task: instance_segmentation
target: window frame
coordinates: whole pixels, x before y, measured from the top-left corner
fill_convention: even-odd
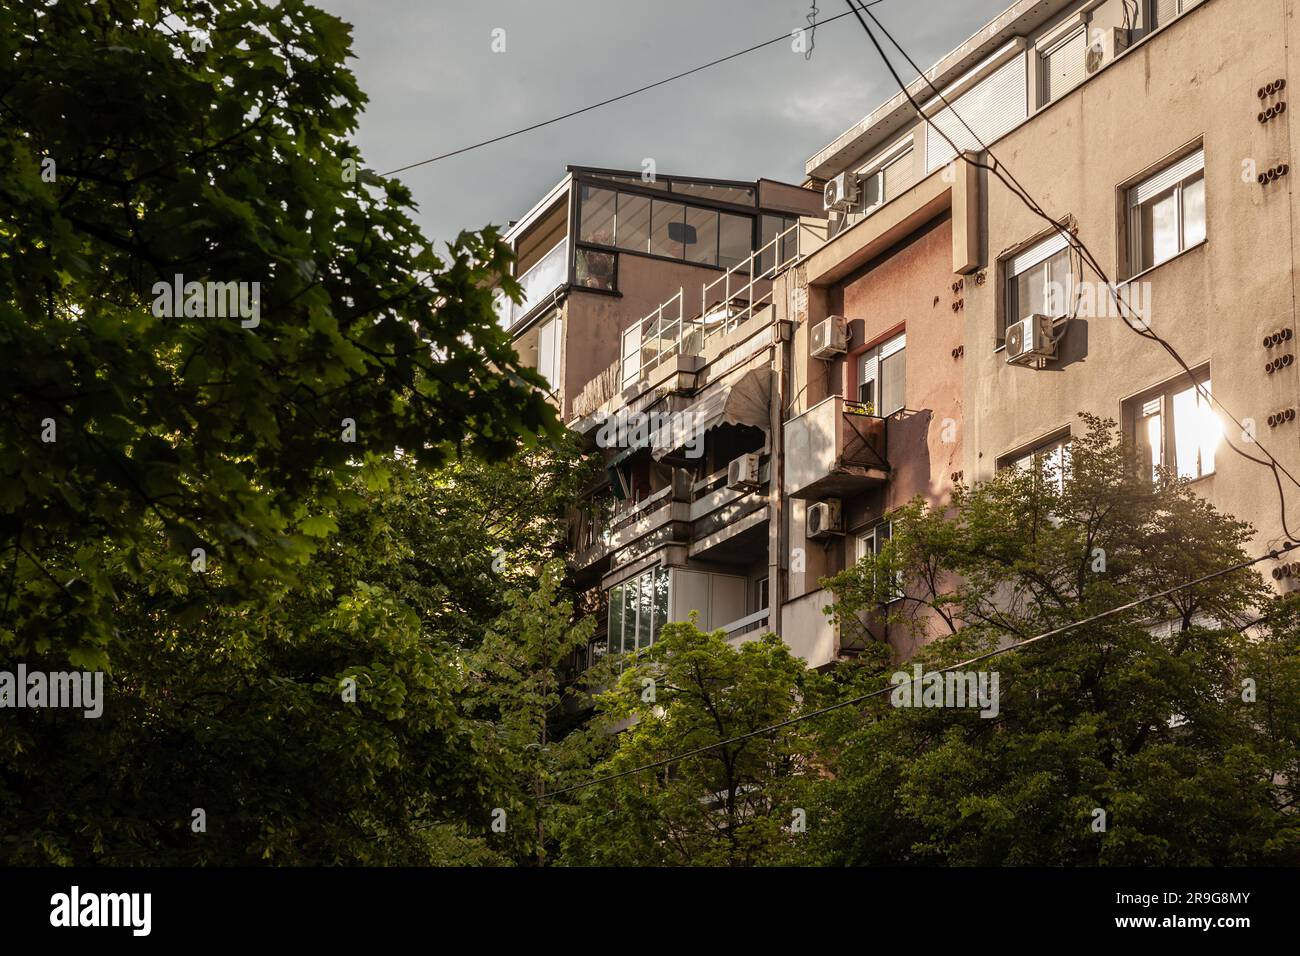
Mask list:
[[[1044,108],[1080,86],[1088,77],[1083,62],[1088,50],[1088,22],[1080,22],[1065,31],[1063,35],[1044,46],[1037,48],[1038,80],[1038,109]],[[1070,44],[1081,39],[1083,43],[1080,52],[1080,61],[1081,77],[1070,87],[1053,94],[1051,88],[1051,75],[1049,65],[1049,58]]]
[[[1132,279],[1160,266],[1207,242],[1209,237],[1208,192],[1205,164],[1205,150],[1203,145],[1198,145],[1168,162],[1164,162],[1125,186],[1122,191],[1122,207],[1125,215],[1124,238],[1128,278]],[[1141,210],[1173,189],[1178,249],[1163,259],[1157,259],[1153,248],[1152,262],[1145,263],[1142,252],[1144,239]],[[1202,183],[1203,223],[1204,234],[1194,242],[1187,241],[1184,200],[1184,188],[1194,181]],[[1152,190],[1152,195],[1144,201],[1139,198],[1142,190]],[[1181,170],[1182,175],[1174,175]]]
[[[906,330],[903,329],[854,355],[856,376],[855,393],[860,404],[870,404],[873,416],[885,418],[906,409]],[[902,404],[886,412],[883,407],[884,385],[884,361],[902,354]],[[863,397],[862,390],[867,381],[873,381],[875,385],[872,396],[868,399]],[[874,375],[868,376],[868,362],[874,362]]]
[[[1207,366],[1194,371],[1195,385],[1188,384],[1187,375],[1181,375],[1125,400],[1122,409],[1125,433],[1137,458],[1135,465],[1143,477],[1154,482],[1156,465],[1143,456],[1139,432],[1142,423],[1158,414],[1160,418],[1160,468],[1176,477],[1195,482],[1217,474],[1218,453],[1222,439],[1213,448],[1213,458],[1209,470],[1205,470],[1204,448],[1193,431],[1197,457],[1197,474],[1181,475],[1178,457],[1178,428],[1180,419],[1175,409],[1174,398],[1194,391],[1198,410],[1205,402],[1209,409],[1209,414],[1218,417],[1213,410],[1211,369]],[[1208,401],[1203,397],[1202,389],[1211,396]],[[1147,411],[1154,404],[1155,410]]]
[[[1054,478],[1059,493],[1063,491],[1070,458],[1073,435],[1068,427],[1054,433],[1050,436],[1006,454],[999,459],[998,470],[1021,469],[1021,465],[1039,465],[1039,475],[1042,476],[1041,464],[1048,454],[1060,450],[1060,465]]]
[[[995,345],[995,351],[1004,347],[1007,331],[1012,323],[1021,321],[1029,316],[1020,314],[1018,280],[1021,276],[1049,263],[1062,251],[1072,251],[1072,235],[1063,231],[1054,233],[1026,244],[1019,252],[1002,257],[1003,288],[1001,306],[1002,318]],[[1073,255],[1067,257],[1069,279],[1066,294],[1067,299],[1073,299],[1076,279]],[[1047,307],[1049,297],[1047,293],[1052,280],[1049,272],[1044,279],[1044,302]],[[1052,315],[1054,322],[1069,315],[1068,303],[1061,303],[1064,310],[1060,315]]]
[[[892,518],[884,517],[854,535],[854,565],[858,564],[869,554],[877,557],[881,552],[882,542],[886,543],[892,540]],[[892,604],[904,597],[901,571],[895,571],[895,586],[890,590],[891,597],[886,601],[880,603],[883,605]],[[866,545],[868,538],[872,543],[869,549]]]
[[[607,653],[611,656],[621,656],[642,651],[652,646],[671,615],[671,573],[664,565],[655,565],[632,576],[611,588],[607,595]],[[649,637],[643,644],[640,634],[644,603],[641,596],[648,584],[650,589],[649,622]],[[619,634],[615,634],[613,628],[615,601],[619,602]],[[629,651],[627,642],[629,618],[632,625],[631,632],[632,643]],[[664,584],[663,601],[659,600],[658,581]],[[629,593],[633,594],[631,606],[626,598]]]

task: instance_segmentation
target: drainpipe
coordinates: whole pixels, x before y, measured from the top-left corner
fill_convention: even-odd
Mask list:
[[[773,329],[774,379],[769,406],[771,451],[770,455],[768,572],[769,630],[781,637],[781,609],[785,600],[786,583],[783,571],[788,539],[784,487],[784,410],[786,406],[788,352],[793,336],[793,323],[777,314],[777,298],[773,295]],[[787,270],[781,285],[785,294],[781,298],[783,311],[787,311],[790,298],[789,283],[794,280],[795,270]]]

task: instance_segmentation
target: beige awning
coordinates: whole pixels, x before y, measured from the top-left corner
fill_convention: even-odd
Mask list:
[[[691,443],[709,429],[722,424],[739,424],[755,426],[767,430],[770,426],[770,405],[774,372],[769,366],[749,370],[732,383],[719,383],[708,388],[686,407],[672,413],[668,427],[662,427],[655,432],[652,454],[656,461]]]

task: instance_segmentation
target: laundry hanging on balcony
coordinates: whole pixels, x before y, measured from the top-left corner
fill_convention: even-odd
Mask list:
[[[749,370],[731,383],[718,383],[708,388],[697,398],[681,409],[672,413],[668,426],[653,432],[652,457],[660,460],[697,440],[708,430],[721,424],[738,424],[754,426],[767,430],[770,426],[770,405],[772,390],[773,371],[769,366]]]

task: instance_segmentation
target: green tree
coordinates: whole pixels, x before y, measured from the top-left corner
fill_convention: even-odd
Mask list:
[[[594,768],[574,768],[561,779],[568,786],[596,776],[615,774],[701,748],[709,749],[650,771],[643,771],[557,797],[549,811],[561,835],[563,861],[570,864],[652,866],[689,865],[742,866],[780,863],[805,836],[807,797],[816,768],[814,740],[806,724],[723,743],[784,720],[817,703],[824,689],[822,676],[807,668],[772,634],[733,647],[722,632],[703,633],[692,623],[667,623],[650,649],[628,660],[614,684],[597,698],[598,719],[585,735],[575,734],[567,744],[581,754],[605,751]]]
[[[358,471],[376,483],[395,447],[425,465],[440,465],[462,450],[496,458],[558,428],[537,374],[521,365],[493,312],[493,287],[520,293],[507,271],[510,252],[494,230],[463,235],[438,257],[412,222],[409,190],[366,170],[349,138],[364,100],[348,67],[350,28],[304,1],[199,0],[181,5],[129,0],[85,4],[16,0],[0,8],[0,374],[6,385],[0,425],[0,651],[9,659],[52,654],[79,667],[107,667],[124,629],[113,617],[119,582],[126,577],[144,586],[199,558],[221,569],[219,586],[155,587],[155,600],[182,595],[194,614],[276,591],[328,535],[328,520]],[[189,295],[181,314],[170,314],[168,284],[244,283],[247,311],[224,317],[210,298]]]
[[[883,697],[826,719],[823,748],[834,756],[817,805],[827,825],[812,831],[812,859],[832,863],[1217,865],[1300,861],[1294,812],[1297,735],[1295,692],[1300,674],[1294,601],[1274,602],[1255,569],[1246,568],[970,666],[999,673],[1000,705],[991,719],[969,710],[894,707]],[[1244,562],[1252,529],[1212,508],[1186,481],[1168,478],[1154,485],[1135,474],[1113,423],[1090,418],[1073,441],[1063,481],[1049,471],[1005,472],[972,490],[959,489],[946,512],[915,502],[895,517],[893,539],[883,553],[828,581],[839,597],[835,612],[845,625],[879,609],[885,585],[901,573],[910,597],[891,606],[890,627],[944,632],[917,657],[927,670],[946,666]],[[847,694],[884,685],[893,666],[877,658],[844,676]],[[1243,700],[1243,679],[1257,683],[1258,699]]]

